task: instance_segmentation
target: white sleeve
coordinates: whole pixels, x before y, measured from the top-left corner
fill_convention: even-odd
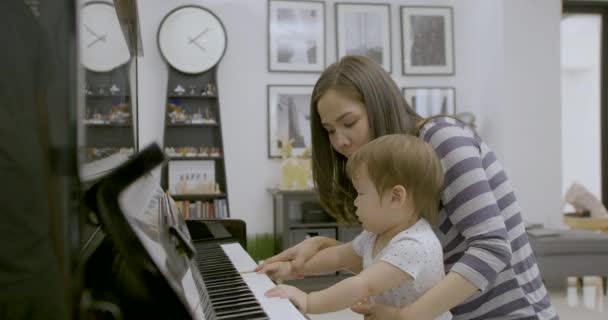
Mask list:
[[[364,252],[366,247],[373,235],[373,234],[367,231],[362,231],[352,242],[352,244],[353,248],[357,255],[358,255],[363,258]]]
[[[383,252],[379,260],[390,264],[408,274],[415,280],[428,263],[428,258],[427,247],[421,242],[411,238],[409,239],[405,239],[389,245]]]

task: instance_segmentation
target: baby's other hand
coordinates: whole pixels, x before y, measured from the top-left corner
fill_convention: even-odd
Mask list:
[[[303,313],[307,313],[307,301],[308,295],[304,292],[294,287],[287,285],[280,285],[276,287],[269,290],[265,293],[265,296],[270,297],[274,297],[287,298]]]

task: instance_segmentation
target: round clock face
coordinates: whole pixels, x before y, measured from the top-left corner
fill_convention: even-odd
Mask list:
[[[80,44],[80,51],[82,63],[88,70],[99,72],[107,72],[129,61],[131,57],[130,52],[120,25],[115,8],[111,4],[103,2],[91,2],[84,5],[80,12],[79,38]]]
[[[182,72],[192,74],[205,72],[215,66],[223,56],[226,46],[226,36],[224,27],[218,18],[210,12],[200,7],[190,6],[179,8],[173,11],[166,16],[160,26],[158,34],[158,40],[160,51],[169,64],[174,68]]]

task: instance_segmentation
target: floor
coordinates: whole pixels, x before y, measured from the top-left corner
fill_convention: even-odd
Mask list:
[[[552,302],[562,320],[568,320],[572,319],[581,320],[604,320],[608,319],[608,296],[604,295],[600,289],[595,286],[587,286],[582,288],[565,288],[551,289],[550,294]],[[319,315],[310,315],[310,320],[362,320],[363,317],[348,310],[343,310],[334,313]]]

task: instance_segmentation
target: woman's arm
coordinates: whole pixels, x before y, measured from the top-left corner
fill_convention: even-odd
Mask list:
[[[349,270],[355,272],[362,270],[362,259],[354,250],[351,242],[344,244],[326,248],[320,251],[308,260],[303,266],[301,270],[303,275],[320,274],[342,270]]]
[[[442,281],[428,291],[421,297],[412,304],[401,309],[389,306],[377,304],[357,304],[352,306],[351,310],[359,314],[364,315],[366,320],[409,320],[413,319],[420,320],[431,320],[436,318],[460,304],[479,290],[471,283],[458,274],[450,272]]]
[[[293,277],[297,277],[303,274],[302,269],[304,263],[321,250],[330,247],[340,245],[340,243],[335,239],[317,236],[309,238],[290,248],[276,255],[265,260],[263,264],[259,265],[255,270],[257,272],[261,270],[266,266],[275,262],[292,262]]]
[[[483,291],[495,280],[498,273],[510,264],[512,254],[508,235],[501,209],[516,202],[510,190],[507,179],[496,160],[493,152],[487,152],[482,155],[482,143],[477,139],[472,137],[463,129],[457,126],[439,123],[424,133],[424,140],[431,144],[439,156],[444,172],[444,188],[441,194],[443,208],[449,220],[439,226],[440,232],[447,234],[455,228],[462,237],[462,242],[469,245],[463,255],[446,249],[444,259],[447,265],[454,264],[449,270],[458,274]]]

